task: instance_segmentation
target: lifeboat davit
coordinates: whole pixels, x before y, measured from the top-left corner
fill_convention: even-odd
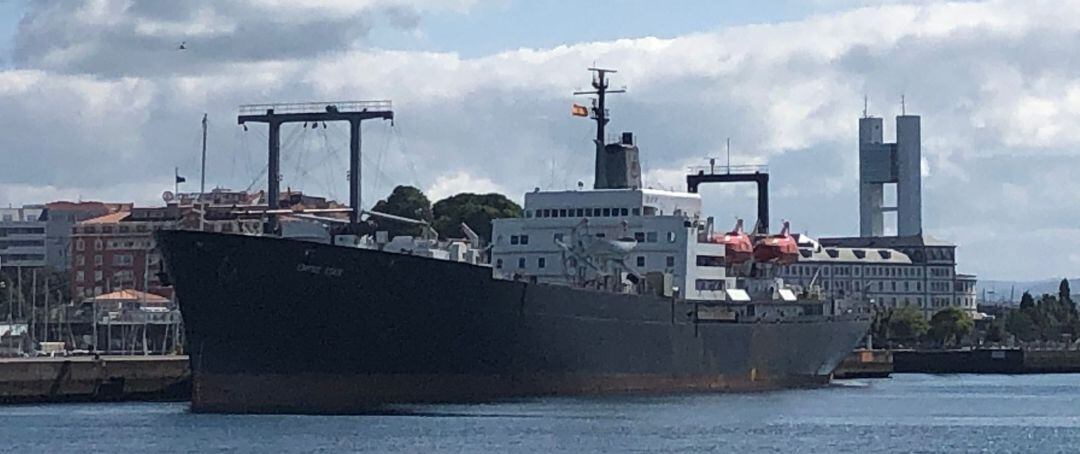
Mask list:
[[[753,254],[755,261],[763,263],[773,263],[783,265],[791,264],[797,261],[799,255],[798,246],[794,238],[789,234],[789,223],[785,221],[781,233],[767,236],[759,240],[753,247]]]
[[[738,219],[735,226],[734,230],[726,233],[717,241],[725,245],[725,260],[728,265],[740,264],[750,260],[753,256],[753,246],[750,236],[743,231],[743,219]]]

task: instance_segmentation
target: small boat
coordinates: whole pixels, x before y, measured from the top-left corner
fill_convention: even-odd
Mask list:
[[[783,265],[791,264],[797,261],[799,256],[798,246],[796,240],[790,234],[790,227],[789,222],[784,221],[782,230],[779,234],[766,236],[757,241],[753,248],[753,255],[756,262],[763,263],[769,263]]]
[[[714,242],[725,244],[725,257],[728,266],[732,265],[744,263],[750,260],[754,255],[754,248],[750,236],[743,229],[743,219],[738,219],[733,230],[720,236],[714,237]]]

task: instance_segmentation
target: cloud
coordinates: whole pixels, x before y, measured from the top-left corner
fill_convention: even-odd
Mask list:
[[[583,68],[595,63],[619,68],[613,83],[627,86],[629,94],[613,96],[611,133],[635,130],[648,180],[660,186],[680,185],[687,166],[724,156],[724,138],[732,137],[734,164],[769,163],[773,185],[773,222],[789,218],[796,230],[820,236],[857,233],[856,127],[866,94],[872,115],[898,115],[900,95],[906,96],[908,112],[923,115],[925,231],[961,244],[962,269],[1001,279],[1075,274],[1075,263],[1059,252],[1064,230],[1080,225],[1080,215],[1073,208],[1080,181],[1072,174],[1080,149],[1080,58],[1079,3],[1062,1],[905,4],[867,7],[784,23],[742,26],[666,39],[648,37],[573,44],[547,49],[520,49],[477,58],[448,53],[370,49],[361,43],[369,28],[387,20],[401,27],[417,26],[411,12],[469,9],[471,2],[363,1],[114,2],[101,0],[73,9],[68,2],[38,2],[19,30],[17,57],[20,69],[0,73],[0,158],[18,164],[0,166],[0,179],[9,187],[53,187],[58,195],[113,196],[117,187],[150,194],[130,194],[127,199],[148,200],[170,188],[174,165],[195,182],[202,112],[211,115],[209,183],[241,188],[265,183],[265,128],[252,125],[246,133],[235,125],[236,106],[243,103],[346,99],[394,99],[396,126],[378,122],[364,124],[365,198],[370,204],[401,182],[428,189],[433,199],[460,190],[507,192],[515,200],[534,187],[564,189],[592,182],[592,124],[568,115],[570,92],[589,84]],[[283,128],[283,184],[338,197],[345,195],[345,127],[331,124],[325,129]],[[716,188],[705,191],[707,210],[721,220],[754,215],[747,191]],[[0,203],[30,203],[35,191],[0,189]],[[1003,243],[1039,263],[1000,259]],[[197,51],[177,55],[172,45],[186,36]],[[154,56],[165,45],[170,57]],[[894,124],[886,119],[887,139]]]
[[[88,73],[113,77],[120,76],[169,74],[194,74],[231,62],[281,61],[335,53],[361,47],[368,33],[381,22],[398,29],[413,29],[418,26],[421,11],[433,9],[463,11],[473,4],[472,0],[332,0],[310,1],[254,0],[196,0],[174,1],[137,0],[90,0],[79,2],[64,0],[36,0],[29,3],[29,11],[20,24],[15,42],[14,59],[17,65],[68,73]],[[186,50],[179,49],[182,42]]]
[[[444,175],[437,177],[433,184],[424,191],[425,193],[433,203],[456,194],[466,192],[479,194],[496,193],[506,194],[505,189],[489,179],[480,177],[475,177],[464,171],[459,171],[451,175]],[[517,197],[517,194],[507,195],[521,203],[521,197]]]

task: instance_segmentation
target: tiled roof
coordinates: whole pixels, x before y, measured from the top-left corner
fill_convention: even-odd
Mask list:
[[[119,301],[136,301],[154,304],[164,304],[169,302],[170,300],[164,297],[154,294],[128,289],[118,291],[97,296],[91,299],[93,302]]]
[[[126,211],[117,212],[108,214],[93,218],[80,222],[79,225],[110,224],[120,222],[129,216],[130,212]]]

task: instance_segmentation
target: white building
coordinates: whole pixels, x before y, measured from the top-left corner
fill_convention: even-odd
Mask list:
[[[921,309],[927,320],[944,307],[955,306],[972,313],[976,310],[975,276],[955,273],[954,246],[923,237],[914,238],[896,237],[823,239],[819,242],[805,236],[799,236],[800,260],[782,269],[781,274],[787,282],[799,286],[817,285],[829,296],[840,298],[848,297],[865,298],[880,307],[890,308],[912,306]]]
[[[45,210],[44,206],[31,205],[18,208],[0,208],[0,267],[43,267],[46,263],[46,229]]]

